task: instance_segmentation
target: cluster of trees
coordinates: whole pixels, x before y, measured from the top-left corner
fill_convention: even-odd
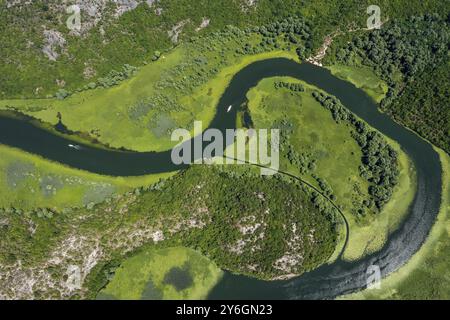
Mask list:
[[[316,169],[316,161],[310,153],[299,153],[290,142],[290,136],[293,130],[293,124],[287,119],[284,118],[274,123],[274,128],[278,128],[280,131],[280,138],[279,145],[282,155],[286,157],[290,164],[296,167],[302,175],[312,172]]]
[[[35,215],[40,218],[52,218],[55,212],[48,208],[35,208],[31,210],[26,210],[18,208],[10,207],[7,208],[0,208],[0,215],[6,214],[7,215],[15,214],[18,215],[23,215],[29,217],[33,215]]]
[[[49,257],[53,249],[77,229],[77,236],[89,238],[93,234],[103,237],[115,233],[115,238],[102,243],[102,249],[115,261],[122,258],[129,248],[136,248],[136,239],[131,235],[137,230],[147,230],[155,228],[163,232],[165,240],[157,245],[165,246],[182,245],[197,249],[212,259],[220,267],[234,272],[248,274],[261,278],[269,279],[287,273],[275,267],[275,262],[287,253],[297,257],[296,263],[289,267],[289,271],[300,274],[315,268],[329,259],[335,248],[337,236],[336,223],[336,213],[322,196],[313,197],[309,189],[288,178],[282,178],[278,176],[261,178],[258,168],[238,166],[232,168],[228,166],[194,166],[167,180],[163,180],[152,186],[137,189],[124,195],[116,195],[92,207],[81,207],[57,213],[50,209],[35,209],[28,217],[19,209],[0,209],[0,262],[10,265],[20,260],[24,266],[38,266]],[[112,266],[103,258],[89,275],[84,285],[93,290],[94,295],[104,282],[105,271],[118,266]],[[66,265],[49,266],[62,274],[66,271]],[[56,293],[41,287],[43,297]],[[242,226],[254,231],[242,233]],[[294,253],[291,244],[299,246]],[[196,222],[200,227],[192,227]],[[130,214],[123,215],[123,210]]]
[[[317,91],[313,91],[312,96],[323,106],[330,111],[334,120],[338,123],[341,121],[349,121],[352,123],[356,121],[356,117],[351,113],[341,104],[339,100],[334,97],[326,95],[322,93]]]
[[[332,187],[328,184],[326,180],[317,176],[317,175],[313,173],[311,176],[315,179],[323,193],[325,195],[332,200],[335,200],[335,195],[334,195]]]
[[[150,6],[144,1],[134,9],[116,18],[114,5],[101,13],[102,32],[97,28],[93,28],[81,37],[71,36],[68,29],[61,27],[61,11],[59,6],[50,2],[38,1],[16,3],[6,9],[7,1],[0,2],[0,24],[4,31],[0,34],[3,60],[0,64],[0,97],[9,98],[35,95],[35,88],[39,86],[44,88],[37,94],[43,97],[58,90],[55,79],[66,79],[68,91],[72,91],[87,83],[83,76],[86,61],[90,63],[100,77],[106,75],[110,69],[118,69],[124,64],[140,65],[143,60],[156,58],[155,52],[169,50],[173,45],[166,32],[181,21],[189,21],[183,29],[179,38],[181,42],[194,36],[210,34],[223,29],[228,25],[235,25],[241,28],[251,28],[256,25],[264,25],[273,21],[291,16],[302,16],[310,22],[309,26],[314,35],[311,40],[316,48],[322,43],[324,36],[339,27],[342,29],[356,19],[362,26],[366,18],[365,9],[358,0],[345,1],[327,0],[306,1],[302,0],[259,0],[249,5],[250,1],[220,1],[198,0],[194,3],[187,0],[163,0]],[[427,1],[426,6],[419,0],[398,0],[394,5],[385,0],[380,4],[383,14],[392,19],[406,14],[425,12],[443,12],[446,7],[445,1]],[[60,31],[66,40],[66,50],[71,54],[61,54],[56,62],[46,59],[41,52],[42,34],[43,29]],[[212,23],[197,33],[196,28],[200,25],[204,17],[208,17]],[[300,36],[294,30],[294,41]],[[30,48],[24,46],[28,43],[33,43]],[[159,14],[155,14],[156,8],[160,8]],[[22,72],[16,72],[19,65]]]
[[[302,92],[304,91],[304,87],[303,85],[299,83],[295,83],[282,81],[275,81],[274,84],[275,89],[284,88],[285,88],[294,92]]]
[[[312,32],[310,25],[306,20],[300,17],[291,17],[278,21],[272,22],[262,26],[251,27],[245,28],[245,34],[255,33],[261,36],[261,40],[258,45],[252,45],[249,43],[245,43],[242,48],[237,49],[236,52],[240,54],[253,54],[273,49],[281,48],[281,44],[287,44],[287,47],[294,46],[301,59],[304,59],[311,51],[313,47]]]
[[[289,138],[293,130],[293,124],[285,118],[283,118],[283,119],[275,121],[273,127],[276,128],[280,130],[280,136],[279,145],[281,152],[285,153],[286,155],[289,151]]]
[[[450,38],[450,29],[446,17],[442,18],[437,14],[430,14],[422,16],[414,16],[404,21],[396,21],[386,25],[380,29],[355,35],[349,43],[337,52],[337,58],[339,62],[350,63],[355,55],[361,57],[363,63],[369,65],[374,68],[378,74],[388,81],[390,85],[394,87],[398,85],[398,81],[395,77],[395,71],[400,71],[404,78],[408,81],[412,81],[414,77],[426,68],[435,68],[439,62],[446,57]]]
[[[188,170],[181,181],[168,182],[171,186],[174,182],[184,190],[180,200],[186,209],[193,205],[191,190],[196,190],[197,186],[202,186],[201,193],[196,195],[194,199],[203,201],[212,216],[209,224],[202,230],[184,237],[184,242],[195,247],[206,254],[222,267],[261,278],[269,279],[286,273],[274,267],[274,263],[290,250],[286,242],[296,236],[302,244],[300,251],[293,253],[297,256],[304,256],[289,271],[299,274],[316,267],[328,259],[335,247],[336,235],[334,213],[326,203],[321,210],[311,201],[312,196],[299,185],[274,177],[261,178],[257,175],[250,175],[225,168],[194,166]],[[255,231],[244,235],[239,230],[238,225],[253,227]],[[308,238],[311,229],[315,229],[313,243]],[[248,265],[257,265],[256,269],[249,269]],[[293,224],[297,229],[293,232]]]
[[[437,14],[427,14],[419,16],[413,16],[407,19],[394,21],[386,24],[379,30],[351,35],[351,39],[345,39],[346,44],[338,43],[339,49],[335,48],[336,54],[331,60],[336,59],[340,63],[351,65],[362,63],[371,67],[389,86],[389,91],[381,103],[381,108],[386,111],[403,124],[415,130],[450,153],[449,142],[449,97],[448,92],[449,82],[448,49],[450,45],[450,21],[447,16],[441,16]]]
[[[311,51],[313,47],[312,38],[312,33],[310,25],[302,18],[295,17],[297,18],[290,17],[279,22],[275,22],[270,24],[266,27],[259,28],[259,33],[263,35],[263,43],[270,45],[274,45],[275,39],[281,35],[283,36],[285,41],[295,46],[300,59],[304,59]]]
[[[230,25],[219,31],[214,32],[205,37],[193,37],[190,41],[185,44],[185,49],[190,53],[185,56],[190,57],[164,74],[161,79],[155,84],[155,88],[160,89],[170,88],[182,92],[190,92],[196,87],[203,84],[219,72],[220,67],[230,63],[230,58],[243,55],[260,53],[269,51],[279,47],[288,48],[291,46],[301,47],[301,52],[306,52],[304,44],[308,42],[307,47],[311,46],[310,42],[311,32],[309,25],[302,18],[289,18],[276,22],[272,22],[262,26],[241,28]],[[222,59],[216,59],[218,55]]]
[[[450,66],[448,61],[442,61],[440,65],[433,69],[427,70],[421,74],[420,81],[414,81],[408,84],[400,95],[389,104],[388,109],[395,119],[403,123],[450,154]]]
[[[91,82],[85,85],[81,88],[74,91],[79,92],[86,90],[94,89],[98,87],[108,88],[117,85],[121,82],[129,78],[135,74],[138,70],[138,68],[127,64],[123,65],[123,66],[121,71],[112,70],[104,77],[99,78],[96,82]],[[70,96],[73,93],[65,89],[60,89],[56,92],[55,96],[57,99],[62,100]]]
[[[356,136],[357,136],[357,140],[362,149],[363,155],[362,160],[363,164],[360,168],[361,176],[367,179],[371,184],[369,188],[369,193],[372,197],[375,205],[377,209],[380,209],[388,202],[392,195],[393,190],[398,181],[398,177],[399,173],[397,159],[398,156],[396,151],[390,147],[382,136],[378,132],[367,130],[365,126],[359,126]]]
[[[333,117],[337,122],[341,121],[345,121],[354,128],[352,135],[359,145],[363,154],[360,169],[361,176],[370,182],[369,191],[372,201],[365,202],[363,205],[369,208],[375,207],[379,211],[388,202],[392,195],[394,187],[398,182],[398,174],[399,176],[397,153],[386,141],[380,133],[372,130],[362,121],[357,118],[342,105],[335,97],[328,96],[316,91],[312,95],[323,106],[331,111]],[[358,212],[363,213],[363,208]]]
[[[134,75],[137,72],[138,68],[130,65],[128,64],[124,64],[121,71],[111,70],[105,77],[99,78],[97,82],[97,86],[101,87],[106,88],[113,86],[114,86],[127,79]]]
[[[287,149],[286,156],[290,163],[299,169],[299,171],[302,175],[306,174],[315,170],[316,166],[316,160],[311,158],[311,155],[306,153],[298,153],[293,146],[289,143],[287,146]]]
[[[337,229],[338,225],[342,222],[339,217],[339,213],[335,207],[325,198],[319,193],[316,191],[312,191],[310,195],[310,197],[311,201],[316,208],[323,214],[327,214],[329,216],[332,223]]]

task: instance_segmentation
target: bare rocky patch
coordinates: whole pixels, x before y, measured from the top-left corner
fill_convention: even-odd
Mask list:
[[[44,30],[43,34],[45,41],[44,47],[42,48],[42,52],[47,56],[49,60],[54,61],[56,61],[59,56],[64,48],[66,43],[65,39],[61,33],[55,30]]]
[[[184,20],[177,23],[172,29],[168,31],[168,35],[173,44],[177,44],[179,40],[179,37],[181,33],[183,28],[190,20],[188,19],[189,20]]]
[[[198,32],[207,27],[210,23],[210,19],[206,18],[203,18],[203,19],[200,25],[194,30],[197,32]]]

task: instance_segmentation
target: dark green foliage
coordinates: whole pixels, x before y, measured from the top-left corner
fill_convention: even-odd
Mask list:
[[[449,140],[450,124],[449,93],[448,89],[450,85],[449,80],[448,49],[450,45],[450,24],[445,12],[441,12],[442,16],[435,14],[428,14],[390,22],[385,25],[379,30],[350,35],[339,40],[332,48],[334,53],[329,56],[328,63],[332,63],[336,60],[341,63],[353,65],[361,63],[370,66],[389,86],[389,91],[381,103],[381,108],[403,124],[415,130],[440,147],[450,153]]]
[[[304,88],[302,84],[298,83],[293,83],[282,81],[278,81],[280,82],[274,82],[274,86],[276,89],[283,88],[289,89],[290,91],[297,92],[303,92],[304,90]]]
[[[363,26],[367,18],[366,9],[371,2],[356,0],[347,1],[311,0],[257,0],[252,8],[247,5],[245,0],[223,1],[197,0],[159,0],[156,6],[162,9],[159,16],[155,12],[155,7],[149,8],[145,1],[134,10],[127,12],[117,19],[113,17],[112,1],[100,22],[85,35],[81,36],[70,35],[64,22],[68,16],[61,8],[60,0],[38,0],[14,5],[6,10],[6,0],[0,4],[0,43],[2,44],[0,58],[0,98],[12,97],[33,96],[44,97],[57,91],[56,79],[64,79],[68,91],[74,91],[93,80],[84,78],[83,73],[86,63],[95,69],[97,77],[104,77],[112,70],[118,70],[125,64],[140,66],[145,61],[157,58],[157,51],[163,52],[173,46],[166,32],[181,21],[189,21],[182,31],[180,41],[201,35],[214,33],[228,25],[233,25],[242,28],[266,25],[285,18],[301,16],[308,20],[312,36],[305,45],[295,44],[300,57],[307,56],[306,49],[319,47],[323,41],[323,37],[339,27],[343,30],[351,21]],[[428,12],[445,12],[446,1],[401,1],[381,0],[376,3],[381,7],[383,16],[393,18]],[[42,30],[53,30],[60,31],[66,40],[64,51],[56,61],[50,61],[41,51],[45,43]],[[289,41],[294,42],[302,40],[306,35],[295,29],[285,34]],[[211,21],[208,27],[198,32],[195,30],[206,16]],[[82,12],[82,19],[86,18],[86,13]]]
[[[97,82],[97,86],[100,86],[106,88],[119,84],[122,81],[129,78],[137,72],[138,68],[132,66],[127,64],[125,64],[122,69],[122,71],[117,71],[113,70],[108,73],[105,77],[101,78],[99,78]]]
[[[115,249],[116,241],[134,243],[127,233],[119,235],[115,230],[129,226],[134,231],[136,221],[148,227],[161,228],[166,238],[162,245],[183,245],[197,249],[212,259],[222,268],[263,278],[270,278],[290,272],[301,273],[312,269],[327,260],[334,251],[337,235],[337,214],[329,202],[319,195],[313,195],[306,188],[287,178],[262,178],[251,167],[239,166],[238,170],[231,170],[227,167],[207,166],[194,166],[188,170],[147,190],[115,197],[90,209],[81,208],[62,213],[56,213],[52,210],[44,208],[29,212],[12,209],[0,210],[0,262],[10,265],[20,259],[23,265],[32,266],[44,261],[61,240],[71,235],[74,230],[81,236],[94,235],[103,239],[102,245],[109,259],[99,261],[88,278],[88,286],[98,291],[111,276],[123,255],[120,250]],[[286,270],[277,268],[276,261],[286,255],[299,258]],[[254,269],[249,265],[257,265]]]
[[[353,127],[352,136],[358,143],[361,148],[363,154],[360,169],[361,176],[370,182],[369,191],[372,200],[363,204],[369,208],[374,204],[378,211],[388,202],[392,195],[393,190],[398,181],[399,170],[398,169],[397,152],[389,146],[381,134],[375,131],[370,130],[364,122],[358,119],[341,104],[335,97],[327,96],[319,92],[313,92],[313,96],[325,107],[331,111],[333,118],[337,122],[344,121]],[[362,207],[359,211],[360,214],[365,213]]]
[[[29,266],[38,263],[44,259],[55,246],[61,235],[61,231],[68,226],[63,226],[65,219],[64,215],[54,213],[51,209],[45,208],[38,208],[31,211],[24,211],[19,209],[9,208],[4,209],[0,208],[0,263],[3,265],[13,264],[20,260],[22,265]]]
[[[422,16],[412,17],[403,21],[396,21],[385,25],[379,30],[361,33],[352,37],[350,42],[344,47],[338,50],[337,57],[340,62],[351,63],[356,55],[361,57],[363,63],[369,65],[393,87],[398,84],[395,78],[395,71],[400,71],[406,81],[413,81],[415,77],[426,68],[434,68],[447,54],[450,32],[449,26],[445,19],[436,14]]]
[[[393,190],[398,181],[398,177],[399,173],[397,165],[397,153],[390,147],[379,133],[373,131],[367,132],[362,131],[358,134],[366,136],[366,143],[362,145],[363,156],[362,160],[364,165],[360,169],[362,176],[368,179],[371,184],[369,188],[369,193],[372,197],[377,208],[380,209],[387,203],[392,195]]]
[[[326,180],[321,178],[314,174],[312,174],[312,176],[316,181],[318,183],[319,187],[322,191],[324,195],[333,200],[335,199],[335,196],[333,195],[333,191],[331,187],[327,182]]]
[[[336,237],[335,224],[336,218],[335,213],[330,204],[325,201],[322,206],[310,202],[311,195],[300,186],[296,184],[283,182],[276,178],[262,178],[251,175],[231,175],[225,170],[212,169],[208,170],[191,170],[189,179],[193,185],[201,185],[207,183],[202,189],[208,188],[209,192],[208,197],[199,197],[205,201],[204,205],[213,215],[211,222],[201,231],[193,233],[191,237],[187,238],[188,243],[203,252],[226,269],[235,270],[261,277],[268,278],[284,273],[274,267],[274,263],[290,250],[288,243],[292,235],[292,225],[297,227],[295,234],[301,238],[298,243],[303,243],[292,254],[307,257],[301,264],[296,263],[290,272],[301,273],[311,269],[327,259],[334,249]],[[244,235],[238,228],[248,225],[255,226],[254,233],[250,232]],[[180,201],[180,206],[184,207],[189,210],[190,198],[181,198],[174,201]],[[315,239],[313,243],[308,240],[308,235],[313,228]],[[258,265],[256,270],[248,270],[247,265]],[[204,175],[209,171],[215,172],[214,174]],[[236,226],[229,228],[224,228],[224,226]]]
[[[66,91],[68,90],[63,89],[59,89],[56,93],[55,95],[57,99],[62,100],[66,98],[70,95],[70,92]]]
[[[408,84],[398,98],[392,101],[390,105],[386,106],[387,110],[391,113],[396,120],[401,122],[417,132],[422,136],[444,149],[448,153],[450,153],[450,66],[447,60],[443,62],[432,70],[427,69],[414,81]]]

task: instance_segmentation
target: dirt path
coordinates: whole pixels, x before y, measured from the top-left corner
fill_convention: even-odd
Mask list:
[[[337,30],[330,34],[326,36],[322,45],[314,56],[311,56],[305,60],[308,62],[321,67],[323,66],[321,62],[321,61],[325,56],[328,49],[331,45],[335,37],[348,33],[352,32],[363,31],[369,31],[374,29],[364,28],[360,28],[356,27],[353,25],[354,26],[349,26],[347,31],[343,32],[338,28]],[[389,19],[384,20],[386,21],[381,22],[380,27],[381,28]]]

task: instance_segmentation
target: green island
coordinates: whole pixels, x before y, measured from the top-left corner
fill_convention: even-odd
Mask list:
[[[61,21],[65,16],[56,2],[0,2],[0,23],[7,30],[0,35],[4,49],[0,53],[0,120],[31,121],[36,128],[68,141],[72,152],[95,149],[113,153],[138,154],[169,151],[177,144],[170,136],[179,127],[194,133],[194,121],[202,121],[205,127],[214,122],[222,99],[242,71],[257,64],[282,59],[301,66],[311,62],[335,79],[362,93],[361,110],[354,110],[335,94],[309,81],[283,75],[266,76],[244,93],[245,101],[240,105],[231,105],[239,129],[279,129],[279,166],[277,174],[261,176],[261,163],[192,165],[182,170],[133,176],[105,175],[79,169],[21,149],[14,144],[22,138],[22,132],[10,141],[0,136],[0,299],[37,299],[160,300],[207,299],[226,277],[284,283],[338,262],[356,265],[389,247],[391,237],[414,217],[415,203],[423,179],[420,158],[392,137],[391,127],[378,129],[363,118],[366,100],[414,138],[405,141],[429,147],[440,161],[434,172],[439,179],[439,209],[417,250],[393,272],[382,276],[380,289],[364,289],[348,295],[330,293],[322,298],[355,299],[450,299],[450,261],[447,253],[450,246],[449,195],[450,109],[448,46],[450,42],[450,7],[441,1],[381,2],[382,28],[366,30],[366,3],[354,0],[342,5],[337,1],[264,0],[208,1],[163,0],[137,2],[134,8],[111,3],[96,8],[93,16],[82,6],[82,29],[71,32]],[[43,28],[24,23],[34,13]]]

